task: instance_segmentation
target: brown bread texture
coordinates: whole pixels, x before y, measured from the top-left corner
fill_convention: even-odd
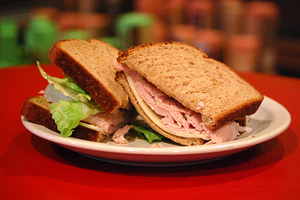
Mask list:
[[[199,138],[186,138],[177,136],[169,133],[165,131],[158,126],[153,122],[152,121],[143,110],[139,104],[137,100],[130,87],[125,74],[123,73],[125,72],[118,72],[116,78],[118,82],[122,85],[130,98],[132,104],[133,104],[137,111],[147,124],[154,130],[169,139],[179,144],[187,146],[203,145],[205,142],[203,139]]]
[[[89,41],[85,41],[77,39],[61,40],[53,45],[49,53],[50,60],[83,89],[91,95],[91,96],[106,112],[111,113],[119,108],[128,109],[129,107],[129,100],[127,95],[119,84],[115,80],[115,70],[113,69],[112,62],[118,57],[118,50],[114,47],[102,41],[95,39]]]
[[[57,127],[48,108],[49,104],[45,97],[43,96],[33,96],[35,97],[31,97],[27,98],[24,104],[22,109],[21,114],[24,117],[28,120],[35,123],[46,127],[49,129],[58,133]],[[80,125],[79,126],[75,128],[73,133],[71,137],[92,141],[99,142],[103,141],[106,137],[105,135],[104,135],[100,132],[96,130],[87,128]]]
[[[255,113],[259,107],[264,97],[257,89],[241,77],[229,67],[222,63],[207,57],[207,55],[199,48],[184,43],[172,41],[168,42],[150,43],[132,47],[119,55],[118,62],[126,64],[130,68],[137,71],[143,77],[156,86],[156,87],[188,108],[202,114],[202,120],[208,127],[214,130],[229,121]]]

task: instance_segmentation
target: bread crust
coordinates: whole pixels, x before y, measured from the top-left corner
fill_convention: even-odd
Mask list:
[[[158,126],[153,122],[152,121],[143,110],[139,104],[137,100],[130,87],[125,74],[123,73],[125,72],[117,72],[116,76],[116,80],[121,84],[127,93],[130,99],[132,104],[133,104],[137,111],[147,124],[154,130],[160,134],[179,144],[187,146],[203,145],[205,142],[203,139],[199,138],[186,138],[173,135],[165,131]]]
[[[49,109],[48,108],[49,103],[47,101],[44,96],[34,96],[26,99],[24,103],[23,107],[21,111],[21,115],[30,121],[40,125],[44,126],[49,129],[58,133],[57,126],[52,118],[52,116]],[[79,125],[74,130],[71,136],[72,137],[86,140],[90,141],[99,142],[103,141],[107,136],[96,130],[90,129],[86,127]]]
[[[202,115],[202,120],[210,129],[215,130],[229,121],[255,113],[259,107],[264,97],[258,90],[226,65],[210,58],[200,49],[191,45],[179,42],[169,41],[171,42],[162,42],[145,44],[129,48],[124,53],[120,53],[117,61],[125,64],[130,68],[137,71],[143,77],[153,84],[167,95],[175,99],[188,108]],[[201,104],[205,105],[202,107],[198,106]],[[228,91],[228,87],[233,91]]]
[[[114,77],[115,73],[113,70],[112,66],[99,66],[102,65],[112,65],[112,62],[117,56],[118,50],[102,41],[94,39],[89,42],[84,41],[75,39],[69,40],[63,40],[56,43],[51,49],[49,53],[49,57],[51,61],[63,71],[67,76],[71,77],[73,81],[77,83],[82,89],[89,93],[96,103],[98,103],[106,112],[110,113],[118,109],[118,108],[129,109],[129,100],[126,94],[123,90],[121,86],[114,82]],[[107,45],[106,48],[108,48],[107,52],[105,52],[105,55],[94,55],[94,49],[98,48],[96,43]],[[85,66],[93,59],[96,61],[92,64],[96,64],[95,68],[92,72],[97,71],[97,74],[89,72],[89,66]],[[115,57],[109,58],[111,59],[111,63],[103,63],[101,59],[109,56],[115,53]],[[79,58],[85,56],[87,50],[92,51],[88,54],[92,56],[84,60],[85,63],[79,60]],[[109,74],[102,79],[112,79],[109,81],[105,80],[101,80],[101,73],[105,73]],[[65,47],[69,44],[73,48],[72,52]],[[86,47],[87,49],[82,50],[80,49]],[[114,87],[111,89],[112,85]]]

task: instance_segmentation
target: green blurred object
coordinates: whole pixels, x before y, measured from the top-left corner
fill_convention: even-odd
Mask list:
[[[51,61],[48,57],[48,53],[53,44],[58,40],[58,29],[56,24],[45,16],[41,15],[36,15],[38,16],[33,16],[30,20],[26,28],[25,33],[25,51],[26,55],[30,57],[34,60],[38,60],[42,63],[48,63]]]
[[[74,39],[89,40],[91,37],[88,31],[84,30],[76,29],[69,29],[71,30],[66,30],[63,34],[62,38],[60,39]]]
[[[119,38],[117,37],[101,37],[103,38],[98,38],[101,40],[113,46],[118,49],[121,49],[121,43]]]
[[[117,36],[120,40],[121,44],[121,48],[123,51],[135,44],[136,36],[134,36],[134,29],[142,29],[146,28],[142,35],[139,36],[144,38],[142,39],[138,38],[137,40],[144,42],[154,42],[152,41],[151,41],[153,37],[153,26],[155,22],[155,18],[152,15],[144,13],[134,12],[130,12],[128,13],[122,14],[117,18],[116,23],[116,34]]]
[[[17,21],[13,19],[4,19],[0,21],[0,67],[4,67],[13,66],[24,64],[23,58],[22,55],[22,49],[20,45],[18,43],[19,35],[19,31]]]

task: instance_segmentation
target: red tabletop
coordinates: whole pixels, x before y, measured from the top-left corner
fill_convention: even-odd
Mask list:
[[[93,160],[33,135],[22,125],[20,112],[26,97],[34,96],[47,85],[46,81],[41,77],[36,66],[26,66],[2,69],[0,71],[0,103],[0,129],[1,133],[0,146],[0,199],[73,199],[161,199],[252,199],[296,199],[300,197],[300,149],[299,145],[300,129],[300,79],[271,75],[248,73],[241,73],[242,76],[256,87],[264,94],[280,103],[289,110],[292,120],[290,127],[282,134],[271,140],[253,147],[247,150],[217,161],[189,166],[171,167],[144,167],[120,165]],[[60,70],[52,65],[44,65],[45,71],[52,75],[61,75]]]

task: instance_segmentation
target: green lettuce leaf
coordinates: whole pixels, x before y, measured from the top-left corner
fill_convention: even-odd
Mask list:
[[[88,96],[88,93],[81,88],[69,77],[64,74],[64,75],[68,81],[66,83],[67,86],[76,91],[83,94],[87,94]]]
[[[80,121],[90,116],[104,111],[98,104],[94,102],[90,95],[77,85],[71,78],[64,75],[66,78],[63,79],[50,76],[42,69],[39,62],[37,62],[38,69],[43,77],[57,90],[64,95],[72,98],[73,101],[61,100],[57,103],[51,103],[49,106],[50,111],[59,131],[63,137],[69,137],[72,133],[74,128],[78,126]]]
[[[163,136],[152,130],[149,130],[144,127],[140,125],[138,125],[133,127],[134,129],[135,130],[140,133],[144,135],[143,136],[147,139],[149,143],[152,143],[154,141],[161,141],[163,138]]]
[[[84,103],[79,101],[71,100],[73,101],[61,100],[57,103],[51,103],[49,106],[50,112],[52,115],[52,117],[57,125],[57,127],[63,137],[68,137],[72,135],[73,129],[77,127],[78,126],[80,121],[86,118],[99,112],[100,111],[96,108],[92,108],[88,106]]]
[[[94,106],[96,106],[95,102],[92,100],[91,96],[87,93],[68,77],[63,79],[59,78],[53,77],[49,75],[40,67],[40,63],[38,61],[37,64],[39,70],[41,74],[49,83],[49,84],[53,85],[54,88],[66,96],[68,96],[75,100],[84,102],[90,104],[94,104]]]

